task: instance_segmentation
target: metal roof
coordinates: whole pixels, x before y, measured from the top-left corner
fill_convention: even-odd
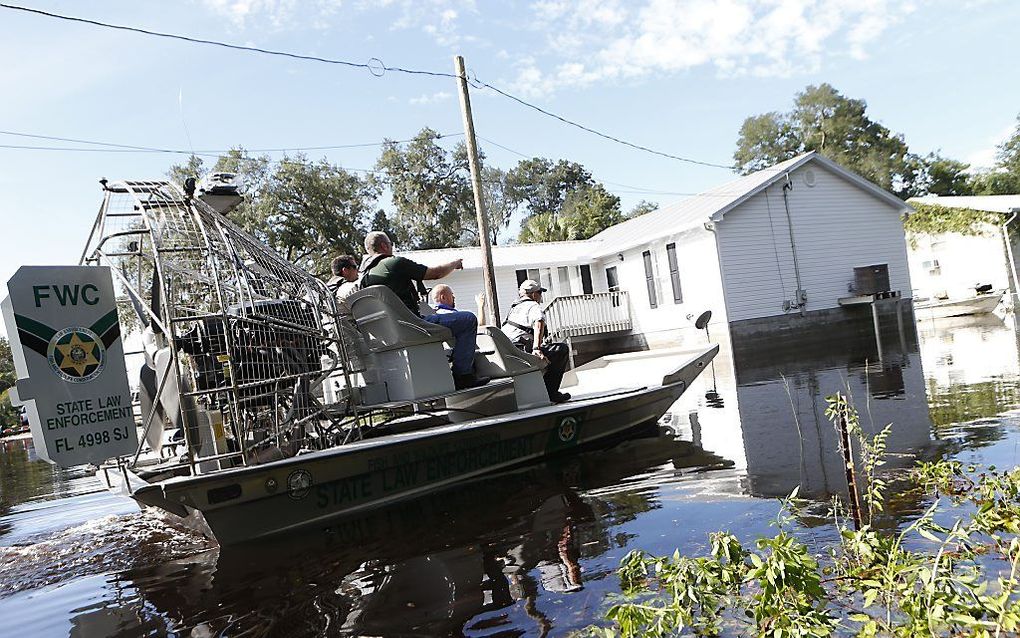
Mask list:
[[[722,221],[725,214],[759,192],[781,179],[788,173],[810,162],[856,185],[884,202],[897,211],[909,210],[909,205],[876,185],[815,152],[811,151],[762,170],[747,175],[654,211],[612,226],[587,240],[493,246],[494,267],[511,266],[523,267],[556,264],[587,263],[591,258],[612,254],[699,226],[710,221]],[[414,251],[401,254],[427,265],[435,265],[463,257],[465,269],[481,268],[481,253],[477,247]]]
[[[590,257],[594,254],[598,244],[589,239],[578,241],[569,241],[500,245],[492,247],[494,267],[511,267],[522,268],[542,266],[554,263],[561,265],[588,263]],[[482,256],[478,246],[401,252],[396,253],[429,266],[447,263],[459,258],[464,259],[464,269],[481,268]]]
[[[926,196],[909,200],[924,204],[934,204],[947,207],[958,208],[967,208],[984,211],[1002,213],[1006,214],[1020,209],[1020,194],[1010,195],[962,196]]]
[[[751,197],[782,178],[788,173],[810,162],[817,164],[871,193],[899,211],[908,208],[904,202],[872,183],[812,151],[742,177],[652,212],[610,227],[590,239],[600,243],[599,255],[613,253],[646,243],[658,237],[675,234],[710,221],[722,221],[725,214]]]

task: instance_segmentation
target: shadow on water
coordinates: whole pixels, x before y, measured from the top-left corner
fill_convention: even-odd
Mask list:
[[[507,636],[559,634],[600,620],[608,595],[619,590],[614,569],[629,550],[704,552],[709,531],[726,529],[745,539],[771,532],[779,498],[797,487],[823,509],[830,496],[847,491],[836,433],[825,415],[825,395],[848,390],[860,409],[862,429],[872,435],[891,422],[889,469],[894,473],[921,459],[947,455],[969,461],[1016,462],[1018,440],[1020,367],[1013,325],[987,318],[922,323],[901,348],[893,336],[879,363],[871,336],[866,332],[810,350],[723,344],[713,377],[705,374],[670,411],[659,434],[463,484],[310,531],[222,549],[95,489],[96,479],[62,473],[31,459],[30,449],[6,449],[0,463],[3,504],[0,513],[0,581],[0,622],[35,635],[266,635]],[[892,495],[890,526],[924,509],[912,490]],[[804,540],[822,551],[832,532],[801,519]]]

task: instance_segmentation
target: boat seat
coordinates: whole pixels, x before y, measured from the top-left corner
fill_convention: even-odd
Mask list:
[[[393,291],[387,287],[378,285],[365,288],[347,297],[344,301],[362,338],[360,346],[362,350],[365,386],[362,396],[365,403],[372,404],[387,401],[409,401],[449,393],[455,390],[452,374],[443,344],[453,342],[452,332],[445,327],[425,321],[409,310]]]
[[[452,335],[449,329],[443,326],[427,322],[410,311],[391,289],[385,286],[377,285],[365,288],[347,297],[345,301],[358,328],[365,339],[365,346],[368,352],[379,352],[433,343],[453,342]]]
[[[477,336],[477,346],[478,350],[475,354],[475,368],[477,374],[495,379],[510,378],[514,380],[515,396],[518,409],[542,406],[550,404],[547,390],[544,383],[543,372],[548,362],[539,357],[523,351],[516,347],[499,328],[492,326],[480,326]]]

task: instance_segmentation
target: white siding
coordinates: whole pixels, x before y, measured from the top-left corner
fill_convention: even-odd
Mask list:
[[[848,284],[854,280],[854,267],[888,263],[891,288],[909,296],[911,291],[904,234],[899,210],[813,162],[790,173],[794,188],[789,194],[789,206],[803,288],[807,291],[807,312],[838,307],[838,298],[849,296]],[[784,314],[783,301],[795,299],[796,281],[782,186],[780,181],[727,213],[716,225],[728,316],[730,322]],[[814,186],[808,187],[803,176],[807,170],[813,172]]]
[[[956,233],[947,233],[933,236],[927,235],[916,235],[914,246],[908,246],[911,279],[916,297],[929,297],[943,293],[953,298],[973,296],[975,284],[990,284],[997,289],[1007,289],[1009,285],[1008,264],[1001,232],[998,227],[986,226],[986,236],[966,236]],[[939,267],[932,268],[936,260]]]
[[[696,317],[706,310],[713,310],[712,324],[724,324],[726,320],[714,235],[702,228],[663,238],[658,238],[648,244],[625,250],[622,262],[616,254],[608,256],[591,266],[596,291],[606,291],[606,268],[616,266],[621,290],[628,290],[634,333],[643,333],[653,341],[655,333],[689,328]],[[675,243],[683,303],[677,304],[674,300],[666,251],[668,243]],[[653,260],[658,304],[656,308],[650,308],[642,253],[646,250],[650,251]]]

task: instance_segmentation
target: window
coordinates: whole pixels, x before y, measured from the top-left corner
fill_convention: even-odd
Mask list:
[[[535,281],[540,281],[540,273],[539,269],[518,269],[516,272],[516,278],[519,287],[526,279],[531,279]]]
[[[606,278],[608,291],[613,292],[619,291],[619,283],[616,266],[606,268]]]
[[[556,291],[558,295],[567,296],[572,294],[571,281],[570,282],[569,267],[561,266],[557,268],[557,279],[558,286]]]
[[[591,269],[589,265],[581,265],[579,269],[582,286],[582,293],[587,295],[593,293]]]
[[[617,270],[616,266],[606,268],[606,273],[607,288],[609,292],[617,292],[620,290]],[[611,302],[613,307],[619,307],[620,303],[619,295],[613,295]]]
[[[645,251],[642,253],[644,264],[646,283],[650,309],[657,308],[658,303],[657,299],[651,251]]]
[[[666,244],[666,249],[672,287],[674,303],[679,304],[683,302],[681,287],[680,282],[675,243]]]

